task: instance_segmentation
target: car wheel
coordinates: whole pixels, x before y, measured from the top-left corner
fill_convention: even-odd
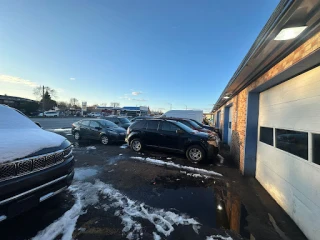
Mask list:
[[[193,145],[189,147],[186,152],[187,159],[194,163],[197,163],[203,160],[205,156],[205,153],[201,146],[195,145]]]
[[[140,152],[142,149],[142,145],[141,140],[137,138],[138,139],[134,139],[130,142],[130,146],[132,150],[136,152]]]
[[[105,135],[104,134],[101,138],[101,142],[103,145],[107,145],[109,142],[109,140],[107,136]]]
[[[79,132],[77,130],[74,134],[74,138],[77,140],[79,140],[81,137]]]

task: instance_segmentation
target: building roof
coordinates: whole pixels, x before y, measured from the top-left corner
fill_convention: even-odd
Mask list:
[[[12,96],[2,95],[0,95],[0,100],[4,100],[19,101],[32,102],[36,102],[35,100],[24,98]]]
[[[122,110],[136,111],[140,111],[140,107],[133,107],[125,106],[127,107],[123,107]]]
[[[228,101],[269,70],[299,46],[311,37],[315,35],[320,29],[320,5],[311,0],[298,1],[292,0],[281,0],[277,7],[255,41],[245,57],[221,94],[212,111],[216,111]],[[297,38],[284,41],[278,41],[274,40],[277,34],[284,28],[294,26],[301,26],[303,25],[309,26]],[[227,95],[230,99],[224,99]]]

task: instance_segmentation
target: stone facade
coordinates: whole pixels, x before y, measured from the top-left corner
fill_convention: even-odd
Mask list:
[[[224,105],[219,108],[216,112],[221,111],[220,123],[221,129],[223,129],[224,117],[224,107],[232,103],[233,104],[232,135],[232,142],[230,147],[230,151],[235,161],[238,165],[241,172],[243,173],[244,168],[245,144],[246,130],[247,108],[247,104],[248,92],[249,92],[264,83],[271,79],[275,76],[294,65],[296,63],[303,59],[313,52],[320,48],[320,32],[319,32],[305,42],[277,64],[242,91],[231,99]]]

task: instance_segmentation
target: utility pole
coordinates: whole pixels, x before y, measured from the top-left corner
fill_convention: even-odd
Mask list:
[[[44,86],[43,84],[42,91],[42,101],[43,115],[42,115],[44,118],[45,105],[44,100],[45,102],[44,97]]]

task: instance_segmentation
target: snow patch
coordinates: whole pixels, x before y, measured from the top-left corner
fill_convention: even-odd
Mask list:
[[[86,147],[86,150],[96,150],[96,147],[94,146],[90,146]]]
[[[153,232],[153,234],[154,240],[161,240],[161,238],[157,233]]]
[[[135,239],[142,234],[142,229],[141,224],[136,218],[141,218],[147,220],[154,225],[158,232],[168,236],[174,231],[174,225],[190,225],[198,227],[200,227],[200,223],[184,214],[180,215],[170,211],[165,211],[162,209],[157,209],[144,204],[132,200],[112,187],[111,185],[103,183],[97,179],[95,184],[98,188],[101,193],[107,196],[109,200],[114,202],[109,206],[117,208],[114,215],[120,217],[124,226],[123,231],[126,235],[128,232],[127,238],[130,240],[132,236]]]
[[[75,168],[75,172],[74,177],[75,180],[79,180],[81,181],[94,176],[98,173],[98,170],[91,168]]]
[[[206,175],[213,176],[221,176],[223,175],[214,171],[210,171],[203,169],[196,168],[185,166],[171,162],[167,162],[160,160],[148,158],[136,157],[131,157],[131,159],[134,159],[147,162],[158,166],[164,166],[171,167],[175,168],[192,172],[197,172],[195,173]]]
[[[213,236],[208,236],[207,235],[206,240],[233,240],[230,236],[226,237],[225,237],[221,235],[211,235]]]
[[[45,129],[49,131],[59,133],[57,132],[71,133],[71,130],[73,129],[69,128],[60,128],[56,129]]]
[[[207,179],[212,177],[204,175],[199,174],[187,173],[187,176],[189,176],[197,178],[204,178]]]
[[[124,149],[128,147],[128,144],[123,144],[125,145],[120,146],[120,148]]]

